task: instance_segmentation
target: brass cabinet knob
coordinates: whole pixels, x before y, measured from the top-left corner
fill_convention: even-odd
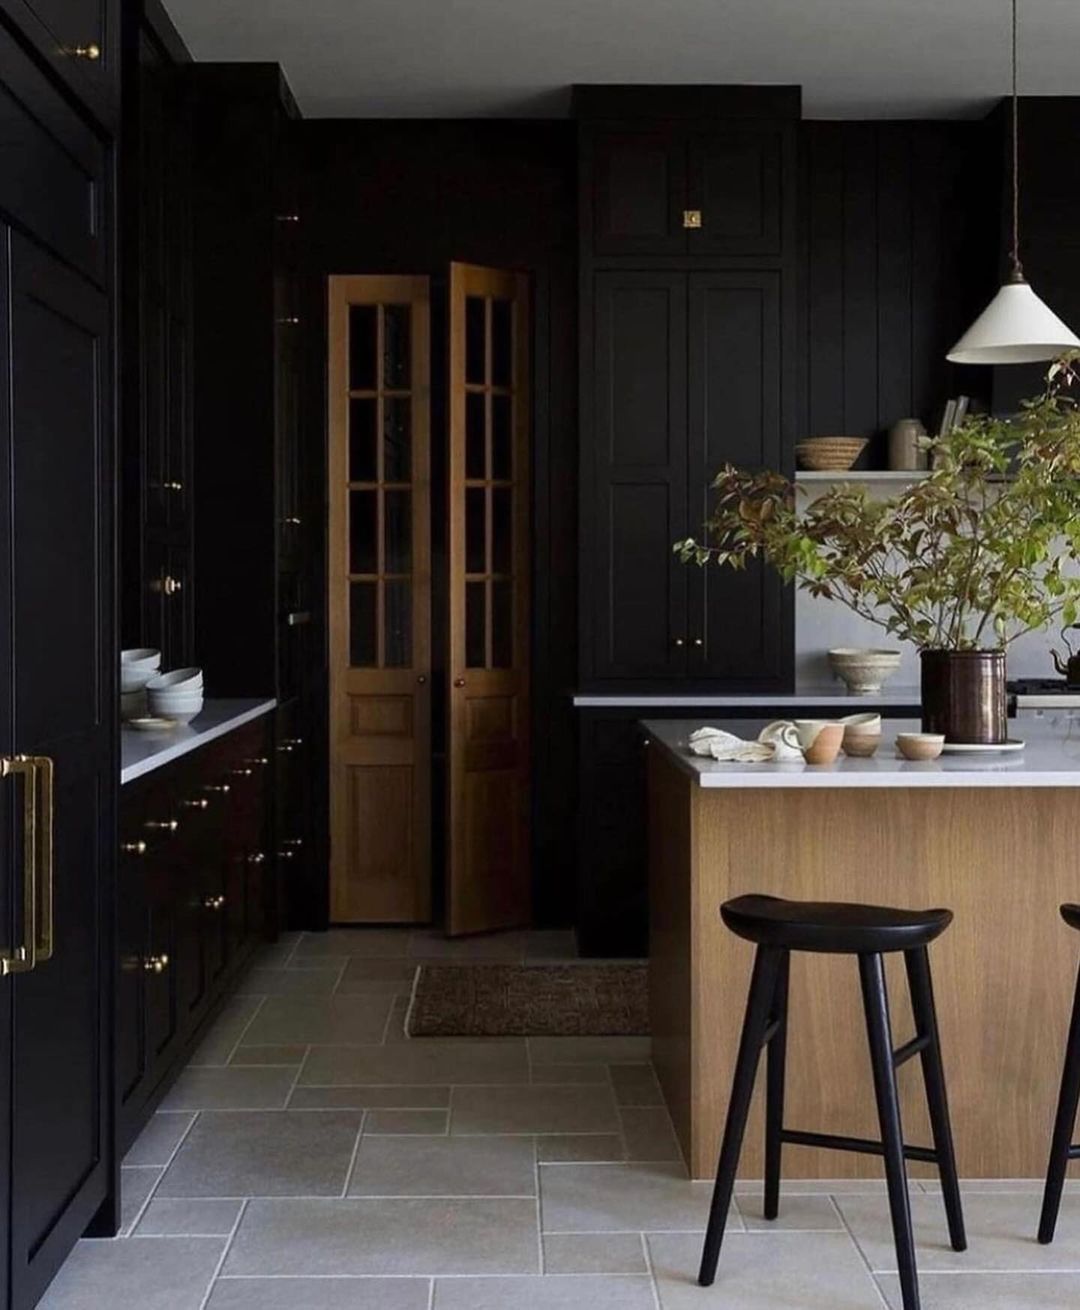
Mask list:
[[[173,577],[168,575],[162,580],[162,590],[166,596],[171,596],[178,593],[182,590],[182,581]]]
[[[416,680],[417,684],[422,685],[426,684],[427,680],[427,676],[422,674],[417,676]]]
[[[165,481],[164,485],[165,489],[174,492],[181,492],[183,489],[183,483],[178,480]]]
[[[231,776],[236,777],[249,777],[253,775],[254,769],[245,767],[231,770]]]
[[[125,854],[137,855],[141,856],[145,854],[148,848],[147,843],[142,840],[123,842],[121,845],[121,852]]]
[[[454,681],[454,686],[458,688],[464,687],[466,683],[464,678],[456,678]]]
[[[224,895],[218,894],[216,895],[210,895],[204,898],[203,905],[207,910],[217,911],[225,907],[226,899]]]
[[[698,648],[702,648],[704,644],[702,637],[697,637],[693,639],[693,643],[694,647]]]
[[[266,756],[259,756],[244,761],[245,765],[249,765],[255,767],[267,767],[270,761]]]
[[[277,322],[281,325],[298,325],[300,321],[299,317],[294,315],[290,315],[278,319]]]
[[[169,958],[167,954],[163,954],[158,956],[149,956],[144,958],[143,963],[144,970],[159,975],[163,973],[168,966],[169,962]]]
[[[283,214],[277,215],[277,221],[285,223],[300,223],[300,216],[295,213],[287,213]]]
[[[303,743],[303,738],[298,736],[293,738],[285,739],[284,745],[285,744],[292,747],[300,747]]]
[[[145,822],[144,827],[150,830],[163,831],[171,833],[175,833],[179,827],[179,821],[175,819],[157,821],[151,820]]]
[[[264,852],[259,851],[251,853],[247,857],[247,863],[254,865],[260,865],[265,862],[266,856]]]
[[[185,800],[181,803],[184,807],[189,809],[206,810],[209,806],[209,801],[206,797]]]
[[[101,49],[95,42],[71,48],[70,53],[75,57],[85,59],[91,61],[97,61],[101,55]]]
[[[674,638],[673,643],[676,648],[682,648],[684,645],[684,639],[680,637]]]
[[[293,752],[294,746],[288,743],[283,743],[277,747],[279,753],[289,754]]]
[[[702,211],[698,209],[688,209],[683,211],[683,227],[686,229],[700,229],[703,224],[703,218]]]
[[[300,517],[292,515],[294,516],[286,516],[283,520],[285,524],[295,526],[300,526],[302,521]]]
[[[292,860],[295,856],[295,851],[290,849],[285,849],[283,848],[278,850],[278,857],[281,859]]]
[[[228,794],[231,790],[230,784],[225,783],[220,784],[208,784],[203,787],[203,791],[215,794]]]
[[[291,838],[283,841],[282,846],[292,848],[299,848],[303,846],[303,838]]]

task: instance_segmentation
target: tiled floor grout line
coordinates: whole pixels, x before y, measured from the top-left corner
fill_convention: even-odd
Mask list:
[[[199,1118],[201,1111],[194,1111],[190,1122],[169,1154],[168,1158],[143,1203],[138,1210],[126,1232],[125,1236],[132,1236],[155,1196],[168,1170],[172,1164],[184,1143],[192,1131]],[[122,1176],[123,1166],[121,1166],[121,1205],[122,1203]]]
[[[835,1195],[829,1193],[829,1200],[858,1256],[868,1272],[870,1279],[875,1291],[885,1307],[885,1310],[889,1310],[888,1302],[879,1284],[876,1274],[848,1222]]]
[[[365,1109],[361,1114],[361,1119],[346,1172],[344,1184],[341,1194],[342,1199],[348,1198],[349,1189],[353,1176],[369,1112]]]
[[[646,1267],[653,1296],[654,1310],[662,1310],[658,1285],[646,1233],[642,1231],[639,1235]]]
[[[286,1110],[290,1108],[290,1103],[297,1088],[304,1069],[311,1054],[311,1046],[307,1045],[299,1063],[296,1067],[295,1075],[286,1095],[284,1103],[281,1109]]]
[[[535,1197],[538,1251],[538,1270],[542,1277],[545,1273],[544,1235],[543,1231],[541,1185],[539,1163],[539,1146],[536,1138],[533,1137],[533,1169]]]
[[[203,1298],[200,1303],[199,1310],[205,1310],[213,1293],[214,1288],[229,1253],[234,1239],[246,1212],[248,1202],[245,1198],[240,1205],[238,1214],[230,1232],[226,1238],[221,1255],[216,1265]]]
[[[241,1031],[235,1044],[230,1048],[229,1052],[224,1061],[224,1066],[228,1066],[231,1060],[243,1043],[243,1039],[268,999],[266,996],[262,996]]]
[[[435,1277],[431,1277],[429,1281],[428,1310],[433,1310],[435,1297]]]

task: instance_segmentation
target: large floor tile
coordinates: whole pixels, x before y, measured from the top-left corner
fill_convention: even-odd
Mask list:
[[[253,967],[242,978],[237,989],[239,995],[292,995],[329,996],[334,990],[342,973],[341,968],[281,969]]]
[[[162,1103],[162,1109],[169,1111],[196,1111],[221,1109],[250,1110],[283,1108],[296,1076],[295,1068],[274,1066],[264,1067],[230,1066],[206,1068],[189,1066],[182,1072]]]
[[[549,1234],[543,1240],[544,1262],[545,1273],[551,1275],[574,1274],[642,1274],[648,1272],[641,1233],[616,1234]]]
[[[252,1019],[264,1003],[264,998],[260,996],[235,996],[229,1000],[206,1033],[189,1061],[189,1067],[199,1065],[221,1065],[226,1063],[234,1048],[244,1035]]]
[[[637,1063],[648,1061],[650,1056],[651,1042],[648,1037],[635,1037],[600,1036],[596,1037],[528,1037],[530,1056],[535,1063]]]
[[[574,1084],[589,1083],[599,1085],[610,1085],[607,1066],[600,1064],[555,1064],[531,1063],[531,1082],[538,1085],[555,1084]]]
[[[437,930],[416,930],[410,935],[409,955],[414,958],[435,961],[489,962],[495,960],[505,962],[521,961],[525,958],[526,934],[522,932],[504,932],[475,937],[449,938]]]
[[[361,1142],[348,1194],[360,1196],[534,1196],[536,1188],[533,1143],[529,1137],[502,1137],[458,1138],[449,1137],[377,1138],[365,1136]]]
[[[445,1135],[448,1128],[449,1111],[440,1109],[395,1109],[373,1109],[365,1116],[364,1127],[365,1135],[378,1136],[423,1135]]]
[[[228,1236],[236,1224],[242,1203],[241,1199],[186,1199],[155,1197],[146,1208],[136,1230],[136,1236]]]
[[[490,1040],[419,1039],[385,1046],[347,1047],[314,1047],[299,1080],[301,1085],[440,1084],[528,1083],[529,1073],[524,1041],[495,1042]]]
[[[921,1310],[1074,1310],[1080,1303],[1080,1273],[924,1273],[920,1275]],[[881,1274],[877,1280],[891,1310],[903,1310],[898,1277],[893,1274]]]
[[[606,1133],[619,1130],[619,1123],[610,1086],[573,1085],[569,1086],[487,1086],[455,1087],[451,1093],[451,1134],[502,1133]]]
[[[650,1278],[645,1277],[557,1276],[540,1278],[482,1278],[438,1279],[435,1285],[434,1310],[579,1310],[586,1305],[592,1310],[654,1310],[655,1305]]]
[[[622,1137],[616,1134],[568,1134],[564,1135],[545,1135],[536,1138],[538,1160],[542,1163],[596,1163],[621,1162],[626,1158]]]
[[[647,1238],[662,1310],[776,1310],[780,1307],[796,1307],[800,1310],[881,1310],[881,1298],[852,1241],[844,1234],[814,1234],[787,1232],[767,1235],[732,1233],[725,1238],[716,1282],[706,1290],[696,1283],[702,1244],[701,1236],[685,1234],[655,1234]]]
[[[152,1116],[124,1158],[124,1165],[137,1166],[166,1165],[195,1117],[192,1112],[158,1113]]]
[[[362,1123],[362,1112],[349,1111],[264,1112],[208,1112],[201,1115],[164,1176],[157,1193],[161,1197],[341,1196]]]
[[[295,1277],[255,1278],[222,1277],[216,1283],[205,1310],[429,1310],[430,1280],[415,1278],[299,1278]]]
[[[842,1231],[844,1226],[837,1209],[829,1195],[789,1193],[785,1195],[782,1189],[778,1217],[771,1221],[763,1218],[763,1197],[761,1193],[739,1193],[735,1199],[747,1231],[771,1232],[789,1230],[818,1231]]]
[[[462,1275],[537,1273],[539,1268],[535,1201],[510,1199],[353,1199],[332,1201],[304,1200],[256,1200],[249,1203],[222,1272],[233,1274],[350,1275]]]
[[[323,932],[303,934],[291,958],[290,964],[320,956],[402,958],[407,954],[410,930],[406,929],[360,928],[336,928]]]
[[[354,957],[349,959],[337,986],[337,994],[380,994],[384,993],[410,995],[417,967],[413,962],[405,960]]]
[[[229,1061],[230,1066],[244,1065],[251,1066],[282,1065],[299,1066],[303,1061],[309,1048],[304,1044],[277,1045],[252,1045],[240,1044],[235,1049]]]
[[[1039,1198],[1028,1194],[965,1194],[962,1200],[968,1240],[967,1253],[954,1253],[949,1245],[944,1210],[940,1196],[924,1194],[910,1197],[920,1270],[965,1271],[1080,1270],[1080,1195],[1072,1194],[1063,1197],[1057,1237],[1054,1243],[1043,1247],[1034,1240],[1039,1211]],[[895,1272],[897,1265],[886,1198],[874,1196],[837,1197],[837,1204],[873,1271]]]
[[[682,1161],[682,1154],[670,1118],[665,1108],[637,1108],[628,1107],[618,1109],[626,1147],[627,1159],[639,1161]]]
[[[623,1164],[552,1164],[539,1167],[544,1232],[619,1232],[705,1230],[711,1190],[709,1183],[690,1183],[682,1170],[672,1165]],[[741,1229],[741,1220],[733,1207],[728,1225]]]
[[[318,997],[272,996],[267,998],[245,1033],[245,1042],[249,1044],[365,1044],[380,1041],[393,999],[385,996],[334,996]]]
[[[162,1168],[155,1166],[137,1166],[121,1168],[121,1213],[119,1234],[124,1237],[130,1232],[139,1214],[163,1173]]]
[[[659,1084],[651,1064],[641,1063],[639,1064],[612,1064],[609,1069],[617,1103],[625,1107],[661,1107],[665,1104]]]
[[[351,1108],[358,1109],[437,1109],[448,1110],[450,1101],[450,1086],[428,1085],[394,1086],[371,1085],[367,1086],[296,1087],[289,1101],[289,1108],[302,1109]]]
[[[217,1238],[146,1238],[121,1241],[80,1241],[37,1306],[39,1310],[102,1310],[106,1307],[136,1306],[141,1310],[199,1310],[221,1256],[225,1240]]]

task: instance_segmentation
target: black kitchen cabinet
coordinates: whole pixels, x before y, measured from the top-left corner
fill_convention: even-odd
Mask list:
[[[119,109],[119,40],[120,0],[0,0],[0,17],[17,29],[22,39],[33,48],[37,57],[53,78],[63,83],[82,106],[107,131],[115,130]]]
[[[5,793],[2,839],[3,945],[9,956],[21,942],[27,953],[0,987],[11,1058],[3,1078],[12,1126],[7,1221],[9,1276],[0,1305],[34,1306],[68,1251],[114,1194],[110,1050],[115,791],[115,724],[111,490],[115,467],[109,299],[104,292],[33,240],[0,225],[0,368],[0,443],[3,447],[5,525],[0,563],[10,645],[2,671],[0,751],[6,758],[26,756],[51,760],[52,784],[11,774],[1,785]],[[42,846],[32,862],[18,832],[27,786],[37,801],[39,831],[48,827],[43,808],[50,793],[54,819],[52,855]]]
[[[690,534],[699,538],[709,510],[709,485],[726,462],[752,467],[782,467],[786,460],[782,278],[776,270],[719,270],[695,273],[606,270],[595,273],[591,380],[592,464],[584,473],[590,515],[582,527],[587,582],[583,589],[594,636],[590,676],[597,680],[712,680],[775,688],[785,683],[790,636],[787,597],[777,577],[756,564],[741,572],[689,569],[673,554],[672,543]]]

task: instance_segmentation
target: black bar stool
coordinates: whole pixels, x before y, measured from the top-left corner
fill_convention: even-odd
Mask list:
[[[1067,1168],[1069,1161],[1080,1158],[1080,1146],[1071,1144],[1080,1096],[1080,974],[1078,978],[1066,1049],[1062,1080],[1049,1160],[1038,1238],[1040,1243],[1047,1244],[1053,1240]],[[1066,904],[1060,907],[1061,916],[1070,927],[1080,931],[1080,905]]]
[[[781,1151],[786,1142],[883,1156],[904,1310],[919,1310],[919,1297],[905,1159],[934,1163],[939,1167],[952,1248],[963,1252],[966,1243],[927,948],[951,923],[952,912],[942,909],[919,912],[851,904],[799,902],[748,894],[721,906],[723,921],[736,934],[758,945],[698,1279],[706,1287],[714,1281],[761,1049],[768,1046],[767,1068],[764,1215],[769,1220],[778,1216]],[[789,963],[791,950],[857,955],[858,959],[882,1141],[784,1129],[783,1114]],[[933,1149],[904,1145],[895,1070],[913,1055],[920,1054],[934,1142]],[[893,1051],[883,954],[903,951],[917,1032],[913,1040]]]

